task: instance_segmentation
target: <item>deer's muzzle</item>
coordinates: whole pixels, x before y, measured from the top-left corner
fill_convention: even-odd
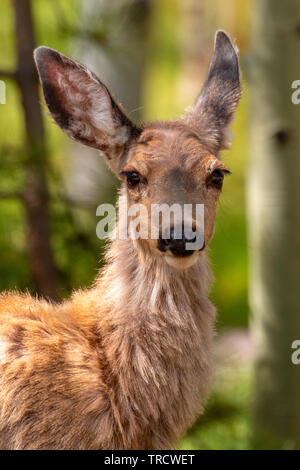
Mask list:
[[[165,252],[170,251],[174,256],[181,257],[185,257],[190,256],[197,250],[191,248],[191,245],[195,244],[197,238],[195,234],[180,233],[180,231],[176,231],[175,229],[171,229],[169,235],[164,237],[160,237],[158,240],[158,248],[161,252]],[[204,244],[201,248],[201,251],[204,247]]]

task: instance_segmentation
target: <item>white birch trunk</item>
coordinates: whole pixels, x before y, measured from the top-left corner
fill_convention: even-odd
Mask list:
[[[296,0],[255,0],[253,7],[253,52],[251,76],[252,129],[251,146],[252,159],[249,178],[249,236],[251,269],[250,274],[250,302],[252,313],[252,332],[255,340],[256,360],[255,385],[255,416],[254,439],[256,446],[264,448],[289,447],[300,448],[300,365],[294,365],[291,360],[293,340],[300,339],[300,133],[300,107],[291,102],[292,82],[300,78],[300,2]]]

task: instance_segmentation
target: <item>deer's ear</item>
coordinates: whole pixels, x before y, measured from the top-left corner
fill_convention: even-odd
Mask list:
[[[80,64],[52,49],[42,46],[33,51],[41,81],[45,100],[51,114],[55,121],[68,136],[77,141],[100,150],[107,156],[109,164],[114,171],[118,173],[123,164],[122,160],[125,156],[125,151],[130,140],[136,137],[140,131],[128,118],[118,105],[116,104],[108,90],[95,75]]]
[[[217,152],[223,148],[228,148],[229,144],[229,127],[234,117],[234,114],[241,95],[240,72],[237,52],[230,39],[224,31],[220,30],[216,32],[214,52],[207,79],[193,109],[187,118],[196,126],[199,134],[208,145],[212,151]]]

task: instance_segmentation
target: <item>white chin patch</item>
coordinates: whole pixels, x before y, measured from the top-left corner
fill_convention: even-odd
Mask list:
[[[193,255],[186,257],[176,257],[172,255],[166,254],[164,257],[166,261],[170,266],[179,270],[184,270],[194,265],[198,259],[198,253],[194,253]]]

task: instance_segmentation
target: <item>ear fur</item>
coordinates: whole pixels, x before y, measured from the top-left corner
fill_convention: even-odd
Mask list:
[[[100,150],[105,154],[112,169],[118,173],[123,164],[122,159],[129,141],[139,135],[140,131],[130,120],[114,100],[106,87],[93,73],[77,62],[50,48],[42,46],[33,51],[40,78],[46,103],[51,114],[55,121],[68,136],[77,141]]]
[[[212,152],[217,152],[222,149],[229,147],[228,130],[231,123],[242,92],[240,81],[240,74],[237,50],[233,45],[228,35],[223,30],[218,30],[215,37],[215,46],[212,60],[206,81],[193,109],[187,117],[186,120],[196,128],[200,138],[202,138]]]

